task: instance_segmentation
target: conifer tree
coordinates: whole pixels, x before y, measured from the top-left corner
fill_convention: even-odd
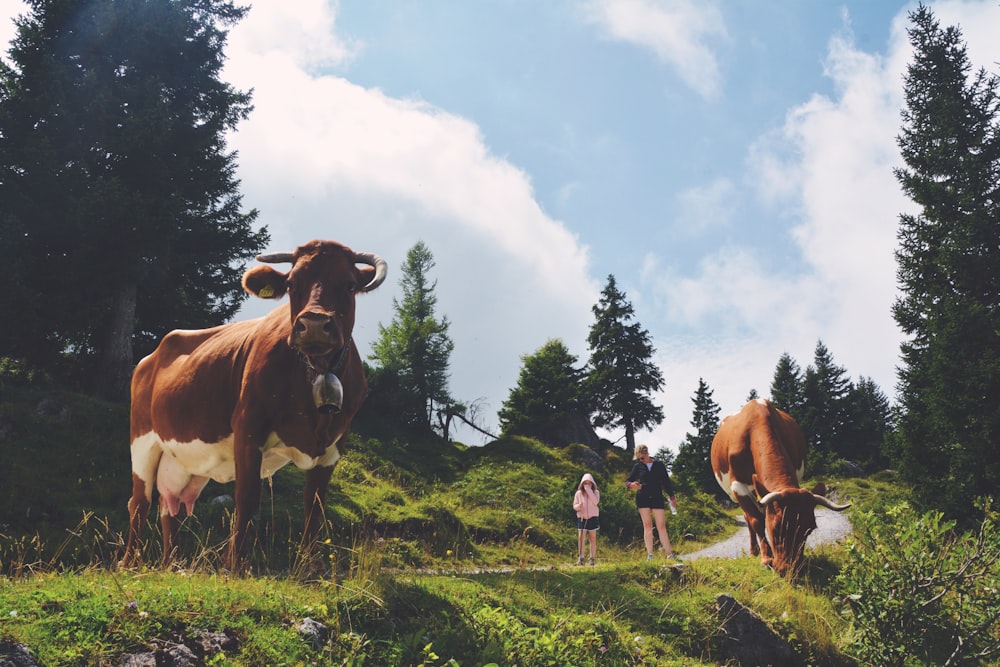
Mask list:
[[[627,453],[635,452],[635,430],[652,428],[663,422],[663,409],[653,403],[650,394],[663,388],[664,382],[661,371],[652,361],[655,352],[648,333],[634,319],[634,309],[617,287],[614,275],[609,275],[599,303],[592,308],[595,319],[588,336],[590,355],[587,376],[587,389],[596,427],[624,428]]]
[[[848,398],[851,388],[851,384],[844,368],[836,365],[830,352],[822,341],[818,341],[814,352],[814,364],[807,367],[803,387],[803,403],[801,409],[802,414],[797,419],[806,437],[810,453],[809,462],[812,468],[820,467],[832,461],[838,454],[842,442],[848,432]]]
[[[242,213],[235,153],[226,151],[226,135],[251,112],[250,95],[220,81],[227,27],[242,18],[248,9],[223,0],[33,0],[19,22],[7,63],[0,68],[0,253],[8,263],[0,310],[19,313],[17,327],[0,327],[0,348],[56,375],[84,377],[97,392],[111,398],[126,398],[134,356],[146,355],[168,329],[210,327],[233,317],[245,297],[241,285],[242,263],[264,248],[268,234],[253,229],[256,211]]]
[[[893,316],[906,335],[898,374],[901,408],[897,446],[899,470],[913,486],[918,507],[937,509],[959,520],[973,518],[975,497],[995,493],[1000,471],[1000,259],[1000,133],[997,77],[981,69],[974,73],[959,28],[942,28],[930,9],[922,5],[910,14],[909,38],[914,50],[904,81],[905,105],[898,142],[905,165],[895,172],[905,194],[920,208],[916,214],[900,214],[896,257],[901,295],[894,305]]]
[[[787,352],[782,354],[776,366],[770,389],[772,402],[774,406],[788,413],[797,420],[802,417],[802,408],[804,397],[804,380],[801,369],[792,357]]]
[[[683,443],[679,447],[678,453],[674,461],[673,470],[681,482],[700,488],[710,494],[721,492],[711,467],[710,455],[712,442],[719,428],[719,415],[721,408],[713,399],[713,391],[701,377],[693,399],[694,408],[691,423],[694,433],[688,432]]]
[[[378,364],[372,387],[377,386],[391,397],[392,401],[376,400],[376,406],[391,412],[393,420],[431,430],[435,414],[453,412],[457,406],[448,389],[450,356],[455,345],[448,334],[449,323],[447,317],[437,318],[435,311],[437,303],[436,282],[429,278],[435,264],[432,253],[422,241],[418,241],[408,252],[401,269],[400,285],[403,293],[402,300],[393,299],[394,318],[387,327],[379,323],[379,335],[369,359]]]
[[[551,339],[533,354],[523,356],[517,386],[513,388],[498,414],[503,434],[533,437],[550,444],[563,445],[568,443],[560,442],[560,435],[568,424],[585,413],[581,389],[583,370],[577,367],[578,360],[559,339]]]

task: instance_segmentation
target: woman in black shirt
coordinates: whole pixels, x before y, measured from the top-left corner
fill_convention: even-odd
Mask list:
[[[653,532],[653,523],[654,519],[661,545],[668,558],[674,558],[674,556],[665,525],[665,511],[664,492],[669,499],[672,513],[676,513],[676,501],[672,484],[664,464],[650,456],[647,445],[637,445],[635,453],[636,462],[626,481],[627,488],[636,490],[636,504],[643,523],[645,545],[647,552],[647,560],[652,560],[654,551]]]

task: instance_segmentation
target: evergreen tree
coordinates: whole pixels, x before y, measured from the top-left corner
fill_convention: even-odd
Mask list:
[[[235,153],[226,151],[225,136],[251,111],[250,96],[220,81],[227,27],[242,18],[247,10],[226,0],[31,0],[0,72],[0,252],[9,262],[1,309],[18,313],[18,327],[2,327],[0,350],[65,377],[70,368],[106,397],[126,397],[134,353],[145,356],[168,329],[212,326],[233,317],[245,296],[240,284],[243,262],[264,248],[268,234],[252,229],[257,212],[242,213]]]
[[[779,359],[775,370],[770,389],[771,395],[771,401],[774,406],[788,413],[797,420],[801,418],[804,399],[804,380],[801,369],[792,357],[787,353],[783,353]]]
[[[561,435],[569,424],[585,414],[581,388],[584,372],[576,366],[578,360],[559,339],[551,339],[534,354],[523,356],[517,385],[504,402],[498,416],[503,434],[533,437],[550,444],[563,445]]]
[[[897,446],[899,470],[913,486],[918,506],[940,510],[950,517],[966,521],[975,515],[974,498],[995,492],[1000,473],[1000,335],[1000,133],[997,77],[980,70],[974,74],[958,27],[941,28],[930,9],[922,5],[910,14],[909,38],[914,50],[904,81],[905,106],[898,143],[906,166],[894,172],[906,195],[921,208],[917,214],[900,214],[896,257],[901,295],[892,308],[894,317],[907,337],[901,347],[902,363],[898,371],[901,408]]]
[[[694,432],[687,433],[684,441],[680,446],[674,463],[673,470],[679,481],[693,487],[698,487],[710,494],[721,492],[711,467],[710,455],[712,442],[719,428],[719,413],[721,408],[713,399],[713,392],[701,377],[695,394],[692,399],[694,406],[691,422]]]
[[[815,349],[814,364],[807,367],[805,375],[802,414],[798,420],[806,437],[810,452],[809,461],[811,469],[820,469],[838,456],[841,445],[848,433],[848,398],[851,385],[845,369],[835,364],[832,356],[822,341],[818,341]]]
[[[588,336],[590,355],[587,388],[596,427],[624,428],[627,453],[635,452],[635,430],[652,428],[662,423],[664,417],[662,409],[651,401],[650,394],[663,388],[664,382],[661,371],[652,361],[654,350],[649,335],[634,319],[633,307],[618,289],[613,275],[609,275],[599,303],[592,308],[595,319]]]
[[[400,285],[403,292],[402,301],[393,298],[394,318],[388,326],[379,325],[379,336],[368,359],[376,362],[378,369],[373,378],[372,386],[383,393],[383,400],[376,400],[376,407],[388,411],[387,419],[431,430],[434,414],[447,415],[458,409],[458,404],[451,398],[448,387],[450,357],[454,344],[448,334],[449,323],[446,316],[438,320],[435,314],[437,299],[435,293],[436,281],[430,282],[429,274],[435,265],[432,254],[423,242],[417,242],[408,252],[401,269]],[[442,425],[449,417],[441,417]]]
[[[840,457],[858,463],[866,470],[871,471],[882,469],[887,465],[887,439],[891,437],[894,428],[892,407],[888,398],[871,378],[862,377],[857,384],[851,386],[848,398],[848,432],[841,441],[837,452]]]

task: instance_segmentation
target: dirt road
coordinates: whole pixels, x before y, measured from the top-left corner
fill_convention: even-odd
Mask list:
[[[850,524],[846,515],[841,512],[836,512],[819,506],[816,510],[817,529],[807,538],[807,548],[814,548],[818,545],[840,541],[850,532]],[[694,560],[700,558],[736,558],[749,554],[749,535],[744,521],[740,519],[740,527],[729,538],[704,549],[694,552],[680,555],[680,559],[684,561]]]

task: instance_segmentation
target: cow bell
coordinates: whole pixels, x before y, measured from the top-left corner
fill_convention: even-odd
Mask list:
[[[335,374],[328,372],[324,374],[318,374],[313,382],[312,391],[315,404],[320,413],[327,414],[336,414],[340,412],[343,402],[343,387],[341,382]]]

